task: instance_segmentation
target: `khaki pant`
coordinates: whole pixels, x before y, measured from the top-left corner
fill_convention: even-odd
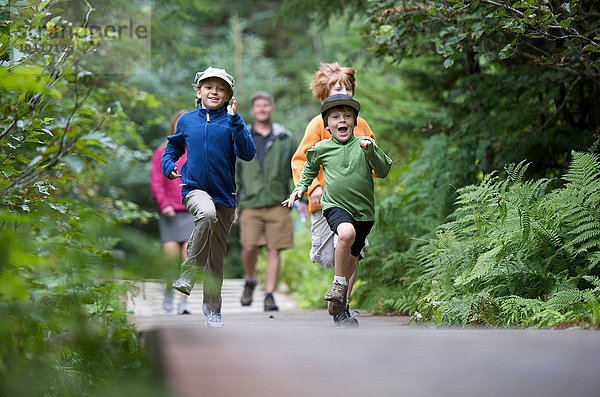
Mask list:
[[[188,211],[194,216],[194,229],[189,239],[188,250],[188,259],[182,264],[182,269],[193,265],[197,267],[204,267],[205,274],[203,286],[203,302],[210,310],[220,313],[222,301],[221,292],[223,280],[224,260],[227,249],[228,236],[234,219],[235,208],[228,208],[214,203],[211,197],[207,192],[200,190],[193,190],[186,196],[184,201]]]

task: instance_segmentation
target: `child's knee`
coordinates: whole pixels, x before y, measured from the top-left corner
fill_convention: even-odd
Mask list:
[[[195,215],[197,221],[214,224],[217,220],[217,213],[215,209],[213,208],[200,208]]]
[[[338,241],[340,240],[345,243],[350,243],[354,242],[356,236],[356,232],[352,224],[348,223],[343,223],[339,225],[337,229]]]

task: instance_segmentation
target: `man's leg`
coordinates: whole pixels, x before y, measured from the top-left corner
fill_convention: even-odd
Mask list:
[[[259,247],[255,246],[242,246],[242,260],[246,274],[246,278],[240,302],[242,306],[248,306],[252,304],[253,298],[253,293],[257,283],[256,278],[256,268],[258,257]]]
[[[272,249],[268,249],[267,255],[266,268],[266,293],[264,301],[264,311],[277,311],[278,307],[275,302],[273,294],[276,288],[278,280],[279,275],[280,263],[280,251],[277,249],[270,248]]]
[[[273,311],[278,310],[273,294],[277,287],[281,263],[281,251],[293,247],[293,225],[289,210],[281,206],[275,206],[267,209],[265,217],[265,233],[267,245],[266,274],[266,293],[264,301],[264,311]]]
[[[277,249],[268,249],[267,257],[266,270],[266,293],[273,293],[276,288],[278,280],[280,267],[280,251]]]

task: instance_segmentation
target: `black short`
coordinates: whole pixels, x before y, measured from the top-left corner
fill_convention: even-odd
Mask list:
[[[351,223],[355,229],[356,235],[354,242],[351,248],[351,254],[355,257],[359,257],[361,250],[364,248],[366,239],[374,224],[374,221],[356,221],[346,210],[336,207],[332,207],[323,211],[323,215],[326,219],[332,231],[337,234],[337,227],[342,223]]]

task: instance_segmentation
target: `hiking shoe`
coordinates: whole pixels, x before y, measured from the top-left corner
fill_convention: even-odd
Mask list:
[[[246,280],[243,291],[242,296],[240,300],[242,306],[250,306],[253,300],[253,293],[257,283],[256,280]]]
[[[267,293],[264,299],[264,311],[278,311],[278,307],[275,303],[273,295],[271,293]]]
[[[182,315],[191,314],[190,310],[189,309],[187,300],[180,300],[177,305],[177,310],[179,315]]]
[[[203,312],[206,317],[205,322],[206,327],[209,328],[222,328],[223,326],[223,322],[221,314],[211,310],[205,303],[202,308]]]
[[[330,315],[335,316],[339,314],[345,310],[346,308],[346,304],[345,300],[342,302],[332,301],[328,301],[327,306],[328,311]]]
[[[324,300],[331,301],[335,301],[343,304],[346,298],[347,292],[347,286],[341,284],[336,281],[334,281],[324,297]]]
[[[333,316],[334,326],[342,328],[354,328],[359,327],[359,323],[357,319],[352,315],[347,308],[337,315]]]

